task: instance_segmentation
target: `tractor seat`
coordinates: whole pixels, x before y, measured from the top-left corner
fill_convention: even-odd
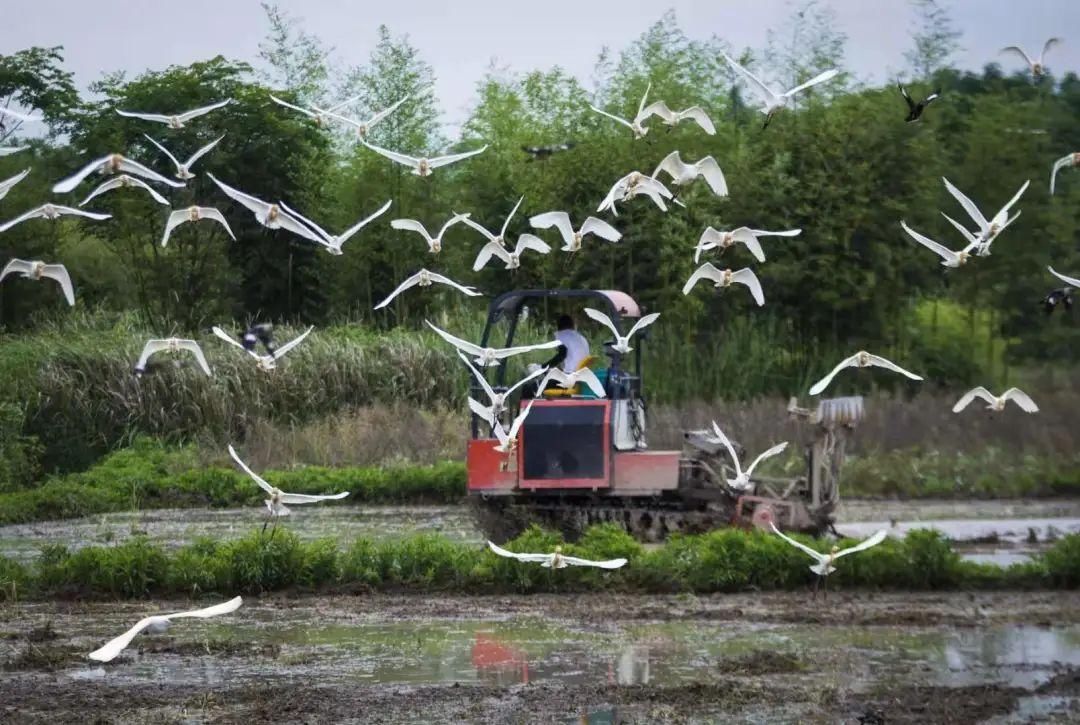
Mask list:
[[[586,387],[583,391],[579,382],[570,388],[553,387],[542,391],[542,397],[546,399],[577,397],[591,399],[596,399],[594,393]],[[593,369],[601,383],[606,386],[608,369],[604,368],[598,370],[593,367],[600,361],[598,356],[588,355],[581,361],[576,370],[588,368]]]

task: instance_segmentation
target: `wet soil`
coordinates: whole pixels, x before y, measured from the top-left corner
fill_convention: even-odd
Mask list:
[[[438,684],[366,681],[345,676],[322,677],[316,669],[282,667],[283,649],[260,639],[228,633],[229,624],[214,625],[214,636],[182,627],[137,641],[111,665],[63,671],[77,651],[83,654],[101,633],[88,638],[84,626],[104,616],[127,620],[152,610],[182,610],[191,602],[38,603],[0,612],[1,644],[15,655],[33,646],[65,655],[53,667],[27,658],[0,676],[0,723],[98,722],[103,723],[401,723],[424,722],[485,723],[680,723],[748,721],[776,723],[970,723],[988,721],[1027,722],[1014,716],[1024,698],[1041,697],[1064,702],[1052,722],[1067,722],[1080,697],[1080,668],[1056,664],[1036,687],[1022,687],[1007,681],[973,683],[950,677],[948,670],[920,673],[919,659],[908,670],[852,672],[829,647],[772,653],[768,633],[752,652],[710,657],[694,665],[694,683],[660,683],[655,672],[649,684],[616,684],[620,672],[578,679],[543,679],[544,665],[537,660],[532,681],[498,677]],[[481,597],[457,596],[349,596],[245,598],[245,613],[263,624],[296,620],[312,627],[387,622],[407,628],[442,622],[453,628],[474,621],[497,623],[540,620],[572,627],[570,636],[584,637],[617,629],[635,631],[651,623],[681,622],[681,626],[747,631],[778,624],[803,632],[854,632],[865,652],[879,647],[879,637],[944,631],[977,634],[979,628],[1044,625],[1058,628],[1080,622],[1075,592],[899,593],[833,592],[828,604],[811,602],[805,592],[705,596],[550,595]],[[200,670],[203,683],[173,677],[167,664]],[[322,643],[303,655],[315,661],[333,656],[332,645]],[[654,635],[652,657],[673,644],[662,636]],[[581,663],[555,658],[546,666],[569,669]],[[401,654],[387,641],[382,656],[392,659]],[[902,646],[922,658],[914,640]],[[133,677],[132,661],[145,668]]]

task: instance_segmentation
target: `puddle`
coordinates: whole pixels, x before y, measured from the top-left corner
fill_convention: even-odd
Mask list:
[[[855,538],[863,538],[882,528],[888,529],[890,536],[903,537],[912,530],[937,530],[950,540],[959,542],[988,540],[996,537],[996,541],[1019,544],[1027,542],[1032,534],[1037,542],[1045,542],[1062,537],[1067,534],[1080,533],[1080,518],[1010,518],[1006,519],[954,519],[932,520],[899,520],[894,524],[887,520],[883,521],[849,522],[837,524],[837,528],[843,535]]]
[[[1080,667],[1080,624],[1051,628],[1005,625],[969,629],[869,626],[860,627],[694,621],[609,623],[590,627],[572,621],[516,616],[500,621],[441,620],[392,621],[364,611],[364,598],[348,598],[331,607],[302,604],[279,610],[252,600],[229,621],[179,622],[165,635],[138,638],[118,662],[104,668],[89,662],[59,671],[55,676],[77,680],[107,680],[110,684],[231,685],[278,679],[338,684],[416,685],[470,683],[504,686],[526,684],[677,686],[767,675],[810,684],[815,682],[859,689],[883,680],[952,686],[995,684],[1032,688],[1050,679],[1063,666]],[[26,605],[12,626],[24,632],[50,618],[63,644],[90,651],[144,614],[147,603],[116,606],[92,605],[70,614],[59,614],[49,605]],[[184,651],[198,651],[203,642],[211,652],[227,643],[245,643],[244,655],[183,655],[162,651],[162,644],[185,645]],[[0,660],[11,655],[18,643],[0,639]],[[265,644],[273,645],[272,654],[252,654]]]

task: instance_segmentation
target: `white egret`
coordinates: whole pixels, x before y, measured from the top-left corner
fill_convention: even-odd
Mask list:
[[[569,566],[584,566],[608,569],[618,569],[626,564],[627,560],[623,558],[601,561],[590,560],[563,555],[561,546],[557,545],[552,554],[535,554],[511,552],[498,546],[492,542],[488,541],[489,548],[499,556],[530,563],[539,563],[543,568],[560,569]]]
[[[1055,162],[1052,168],[1050,179],[1050,192],[1052,196],[1055,192],[1056,176],[1060,170],[1066,167],[1080,167],[1080,152],[1074,152],[1062,157]]]
[[[9,275],[18,274],[24,278],[39,281],[45,278],[51,279],[59,283],[67,303],[72,307],[75,303],[74,290],[69,274],[64,265],[60,264],[47,264],[38,260],[29,261],[20,259],[11,259],[0,272],[0,282]]]
[[[504,221],[498,235],[493,234],[484,227],[469,218],[469,215],[463,215],[462,222],[467,226],[481,233],[489,242],[496,243],[501,246],[506,247],[506,233],[510,222],[523,201],[525,196],[522,196],[514,206]]]
[[[211,174],[207,173],[208,177],[228,196],[253,212],[256,219],[260,224],[270,229],[277,229],[282,228],[315,242],[321,243],[320,238],[308,227],[285,211],[280,204],[271,204],[224,184]]]
[[[385,204],[376,211],[358,222],[339,235],[332,235],[306,217],[293,210],[282,202],[281,207],[284,211],[310,227],[321,239],[320,244],[332,255],[339,256],[343,254],[342,245],[371,222],[387,211],[392,204],[392,200],[387,200]]]
[[[617,122],[625,126],[631,130],[634,139],[641,139],[647,134],[649,129],[641,124],[652,114],[645,112],[645,104],[651,87],[650,83],[640,101],[637,112],[633,120],[627,120],[598,108],[590,104],[589,106],[593,111]]]
[[[666,156],[655,169],[651,178],[656,179],[662,170],[671,176],[673,186],[684,186],[689,184],[699,177],[704,179],[714,194],[721,197],[728,196],[728,189],[724,175],[714,157],[706,156],[693,163],[687,163],[682,160],[679,151],[675,150]]]
[[[787,91],[779,93],[767,86],[747,69],[736,62],[726,54],[722,54],[728,63],[747,83],[750,88],[759,98],[762,104],[761,111],[766,117],[763,128],[768,126],[773,116],[779,111],[787,107],[795,95],[814,86],[832,79],[840,73],[837,69],[831,69],[823,72],[803,83]]]
[[[1037,59],[1030,57],[1021,47],[1013,45],[1002,48],[1000,53],[1004,53],[1009,52],[1020,56],[1028,65],[1034,78],[1036,79],[1045,73],[1045,55],[1050,49],[1061,42],[1061,38],[1051,37],[1045,43]]]
[[[328,500],[339,500],[348,496],[350,492],[346,491],[331,495],[314,495],[290,493],[284,492],[270,484],[251,469],[238,455],[233,446],[229,444],[228,449],[231,456],[244,472],[256,482],[270,497],[265,501],[269,517],[274,519],[290,515],[290,511],[287,505],[296,505],[321,502]]]
[[[989,256],[991,244],[1002,231],[1020,216],[1021,211],[1010,217],[1008,213],[1010,208],[1018,201],[1030,184],[1030,180],[1026,181],[1007,204],[989,221],[983,215],[974,203],[947,179],[942,177],[946,188],[961,205],[978,227],[978,248],[976,252],[976,256]]]
[[[819,584],[824,583],[824,596],[827,600],[827,576],[836,571],[835,561],[842,557],[870,548],[882,542],[887,537],[887,530],[883,529],[856,545],[842,550],[837,546],[833,546],[828,554],[823,554],[785,535],[770,520],[770,526],[776,534],[793,546],[803,551],[815,559],[818,563],[809,567],[811,571],[818,575],[814,585],[814,597],[816,597]]]
[[[429,287],[436,282],[453,288],[471,297],[482,295],[472,287],[462,285],[443,275],[423,268],[406,279],[384,299],[373,308],[381,309],[387,306],[393,299],[406,290],[414,286]]]
[[[278,359],[300,344],[313,330],[315,326],[310,326],[302,333],[293,339],[265,354],[261,355],[234,338],[217,325],[211,329],[214,335],[246,352],[256,360],[258,369],[268,372],[276,370]]]
[[[765,256],[760,243],[760,237],[769,236],[791,237],[798,236],[802,230],[798,229],[779,231],[772,231],[753,229],[744,226],[728,231],[719,231],[709,225],[702,234],[695,249],[694,263],[699,263],[701,252],[719,248],[722,251],[739,243],[743,243],[756,259],[760,262],[765,262]]]
[[[498,422],[507,406],[507,401],[516,390],[547,372],[547,369],[540,367],[501,392],[496,392],[486,379],[483,373],[479,370],[469,361],[468,357],[459,352],[458,355],[466,365],[488,399],[489,405],[485,406],[473,400],[476,405],[470,404],[470,408],[483,420],[493,426]],[[543,389],[542,383],[539,389]]]
[[[78,209],[60,205],[56,205],[47,203],[30,210],[8,222],[0,225],[0,232],[6,231],[24,221],[39,218],[54,221],[63,216],[76,216],[99,221],[109,219],[112,215],[85,211]]]
[[[169,158],[176,168],[175,177],[186,181],[197,176],[189,170],[197,161],[210,151],[224,138],[224,134],[208,144],[199,149],[185,162],[181,162],[165,147],[147,134],[143,135],[163,153]]]
[[[751,477],[754,469],[759,463],[784,451],[788,445],[786,441],[773,446],[758,456],[747,469],[743,470],[734,447],[714,420],[712,425],[717,438],[726,448],[732,460],[736,474],[735,479],[726,479],[727,484],[733,489],[740,492],[746,492],[753,488]]]
[[[434,169],[466,159],[479,154],[487,149],[487,145],[472,151],[435,157],[414,157],[375,146],[362,139],[363,144],[369,149],[397,163],[410,167],[412,174],[422,177],[427,177],[431,175]]]
[[[544,343],[506,348],[484,348],[454,336],[440,329],[429,321],[425,321],[427,325],[441,337],[459,350],[474,357],[476,364],[482,367],[486,367],[499,365],[502,360],[515,355],[541,350],[553,349],[558,347],[561,343],[557,340],[552,340]]]
[[[0,183],[0,199],[3,199],[13,187],[23,180],[29,174],[31,169],[28,168],[18,174],[5,180]]]
[[[159,633],[165,631],[170,625],[172,619],[191,618],[197,618],[204,619],[231,613],[235,611],[241,606],[242,598],[238,596],[226,602],[206,608],[162,615],[154,615],[141,619],[130,629],[89,654],[88,658],[102,662],[109,662],[128,646],[135,637],[144,630],[153,633]]]
[[[621,233],[608,223],[593,216],[588,216],[579,228],[575,231],[568,212],[554,211],[535,215],[529,219],[530,225],[536,229],[546,229],[554,227],[558,230],[564,241],[563,251],[575,252],[580,250],[585,236],[591,234],[610,242],[618,242],[621,238]]]
[[[1026,413],[1035,413],[1039,411],[1038,407],[1028,395],[1018,388],[1014,387],[1007,390],[1000,396],[995,396],[983,387],[979,386],[969,391],[956,403],[952,409],[954,413],[959,413],[978,397],[988,403],[987,409],[997,412],[1003,411],[1007,402],[1011,400]]]
[[[175,188],[182,188],[184,184],[167,178],[143,165],[116,153],[92,161],[73,175],[59,182],[52,187],[53,193],[67,193],[72,191],[86,178],[95,172],[103,175],[124,173],[130,174]]]
[[[406,230],[415,232],[421,235],[428,244],[429,250],[432,254],[440,254],[442,247],[442,240],[445,233],[449,228],[469,217],[470,213],[453,215],[439,230],[437,234],[433,237],[421,222],[411,219],[396,219],[391,221],[391,227],[398,230]]]
[[[609,316],[601,311],[593,308],[584,308],[585,314],[591,319],[607,327],[614,334],[615,341],[611,346],[613,350],[623,354],[629,353],[633,348],[629,346],[630,339],[637,333],[654,323],[659,317],[661,313],[653,313],[642,316],[630,329],[626,335],[622,335]]]
[[[474,261],[473,270],[478,271],[484,267],[492,257],[496,257],[503,261],[507,270],[520,268],[522,254],[528,249],[543,254],[548,254],[551,247],[537,236],[526,233],[518,236],[516,244],[513,249],[507,249],[496,242],[489,242],[482,247]]]
[[[173,230],[178,226],[184,223],[206,220],[214,221],[223,227],[233,241],[237,240],[221,212],[214,208],[195,206],[173,211],[168,218],[161,242],[162,247],[166,246]]]
[[[145,345],[135,368],[136,375],[140,376],[145,372],[147,360],[155,354],[162,351],[173,352],[183,351],[190,352],[195,358],[199,366],[208,376],[212,375],[211,370],[201,349],[196,341],[188,339],[173,338],[151,339]]]
[[[751,268],[744,268],[734,272],[729,268],[721,269],[706,261],[691,276],[684,285],[682,291],[684,295],[688,295],[701,279],[709,280],[713,282],[715,289],[726,288],[734,284],[742,284],[748,288],[757,306],[763,306],[765,301],[762,287],[760,281]]]
[[[881,367],[891,371],[899,373],[913,380],[920,381],[924,378],[906,370],[884,358],[864,351],[860,351],[843,360],[829,373],[810,388],[809,395],[816,395],[822,392],[839,372],[848,367],[864,368],[874,366]]]
[[[184,128],[187,122],[221,108],[231,103],[233,99],[226,100],[178,114],[172,115],[152,113],[124,111],[117,109],[117,113],[122,116],[166,124],[170,129],[177,129]]]
[[[908,227],[905,221],[901,221],[900,223],[905,232],[917,242],[939,255],[942,259],[941,264],[946,267],[957,268],[967,263],[971,256],[972,250],[976,248],[978,244],[974,239],[967,247],[959,251],[954,251]]]
[[[114,177],[104,182],[94,189],[79,205],[80,207],[84,206],[94,198],[113,189],[128,188],[136,188],[141,189],[147,192],[156,203],[168,206],[169,204],[168,200],[147,184],[141,180],[135,177],[125,174]]]

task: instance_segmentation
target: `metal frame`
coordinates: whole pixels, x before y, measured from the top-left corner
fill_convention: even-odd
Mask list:
[[[521,310],[528,301],[555,298],[578,298],[602,301],[610,318],[620,333],[624,330],[623,317],[636,317],[640,315],[640,309],[620,310],[610,294],[626,294],[614,290],[552,289],[523,289],[504,292],[491,300],[484,329],[479,345],[484,348],[491,346],[490,341],[494,325],[504,317],[510,318],[506,339],[500,347],[511,347],[521,315]],[[634,375],[641,381],[642,377],[641,357],[643,345],[635,344],[633,352]],[[609,368],[609,379],[623,370],[621,354],[611,355],[611,364]],[[506,387],[506,363],[498,365],[493,387]],[[479,438],[479,422],[476,416],[470,414],[470,429],[472,439]],[[470,375],[469,396],[479,397],[482,391],[476,380]],[[648,336],[643,333],[635,338],[640,342]],[[518,297],[516,303],[507,308],[507,302]],[[627,300],[637,308],[638,304],[627,295]],[[615,427],[609,426],[613,436]]]

